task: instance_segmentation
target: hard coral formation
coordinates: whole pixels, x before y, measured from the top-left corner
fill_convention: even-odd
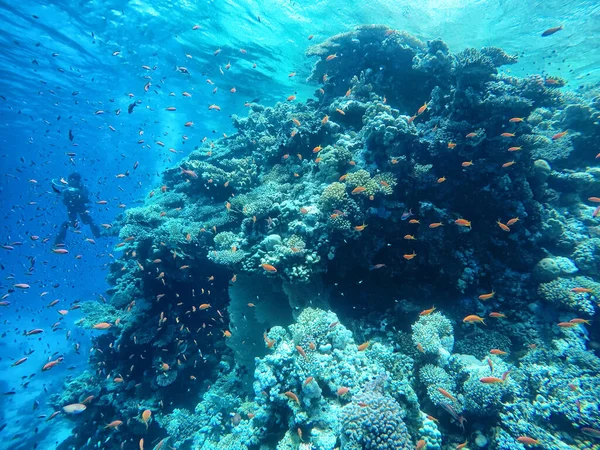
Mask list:
[[[83,433],[74,434],[69,445],[84,449],[104,438],[94,424],[113,416],[138,417],[141,405],[153,410],[156,435],[169,435],[169,446],[205,449],[257,448],[380,449],[412,448],[422,438],[429,449],[442,449],[442,433],[450,446],[464,441],[461,426],[480,448],[519,449],[518,435],[535,436],[548,448],[565,449],[591,445],[582,427],[598,429],[598,359],[588,347],[598,336],[584,328],[598,301],[600,232],[590,199],[598,195],[600,174],[593,164],[600,137],[597,122],[600,106],[597,93],[564,93],[544,76],[517,78],[497,70],[517,59],[494,47],[453,53],[440,38],[424,43],[407,33],[376,25],[358,27],[309,48],[306,55],[316,59],[309,81],[321,84],[315,101],[278,103],[271,107],[250,103],[247,117],[232,116],[237,133],[200,146],[175,167],[166,171],[160,184],[147,195],[142,206],[126,210],[121,220],[119,256],[110,267],[108,303],[83,302],[83,328],[105,321],[112,326],[94,337],[90,362],[100,370],[74,378],[52,405],[56,410],[88,393],[96,399],[84,418],[69,417]],[[139,435],[129,430],[111,435],[111,445],[123,445]],[[467,315],[480,316],[476,324],[463,324]],[[424,304],[440,309],[418,314]]]

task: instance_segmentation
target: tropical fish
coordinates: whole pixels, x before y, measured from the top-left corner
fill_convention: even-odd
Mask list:
[[[362,344],[360,344],[357,348],[358,351],[360,352],[366,350],[370,345],[370,341],[367,341]]]
[[[485,325],[484,320],[484,319],[476,315],[468,315],[463,319],[463,323],[481,323]]]
[[[466,422],[466,420],[463,416],[459,416],[453,407],[449,404],[445,402],[443,402],[439,405],[445,410],[457,421],[463,430],[464,430],[464,422]]]
[[[478,297],[481,300],[486,300],[490,299],[495,296],[495,291],[491,291],[493,292],[487,294],[483,294]]]
[[[540,443],[540,441],[536,439],[526,436],[519,436],[517,439],[517,441],[525,445],[539,445]]]
[[[481,379],[480,377],[480,382],[486,384],[491,384],[502,383],[505,381],[500,378],[494,377],[482,377]]]
[[[552,35],[557,32],[563,29],[563,26],[561,25],[557,27],[550,28],[544,31],[541,35],[542,37],[546,37]]]
[[[406,220],[411,217],[415,215],[416,214],[412,213],[412,209],[407,210],[409,211],[404,211],[402,215],[401,216],[401,220]]]
[[[435,311],[436,309],[436,307],[434,305],[432,308],[424,310],[418,314],[421,316],[425,316],[429,315]]]
[[[86,410],[87,408],[85,404],[81,403],[73,403],[75,404],[70,404],[63,407],[63,411],[68,414],[79,414]]]
[[[111,429],[117,429],[118,431],[118,427],[122,425],[124,423],[120,420],[115,420],[111,422],[105,425],[107,426],[103,427],[106,429],[110,428]]]
[[[497,349],[491,349],[490,352],[491,354],[496,355],[506,355],[507,353],[507,352]]]
[[[277,272],[277,269],[272,265],[264,263],[265,264],[261,264],[261,267],[267,272],[273,273]]]
[[[445,397],[453,401],[457,401],[457,400],[454,396],[444,389],[442,388],[437,388],[438,392],[444,396]]]
[[[413,249],[413,253],[409,254],[405,254],[404,253],[403,258],[407,260],[411,260],[417,256],[416,252]]]
[[[498,225],[503,231],[510,232],[510,228],[506,225],[502,223],[499,220],[496,222]]]
[[[292,391],[288,391],[283,394],[289,399],[296,402],[299,406],[300,404],[299,399],[297,395],[293,392]]]

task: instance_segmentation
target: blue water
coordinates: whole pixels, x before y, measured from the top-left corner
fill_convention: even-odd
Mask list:
[[[277,289],[261,281],[244,280],[244,271],[264,281],[264,270],[210,265],[206,258],[218,247],[208,242],[193,242],[193,251],[182,240],[194,214],[186,216],[181,234],[164,244],[201,268],[187,278],[175,266],[159,269],[144,281],[144,293],[149,305],[162,293],[158,275],[164,270],[172,292],[188,300],[191,289],[213,291],[209,316],[186,324],[189,328],[214,327],[214,332],[192,334],[200,343],[200,364],[209,364],[210,370],[195,372],[188,366],[166,398],[154,395],[157,385],[136,391],[135,384],[153,379],[160,371],[154,363],[129,375],[102,365],[96,348],[113,355],[104,357],[129,366],[126,359],[138,350],[128,348],[118,355],[111,349],[128,345],[110,331],[102,341],[102,333],[77,324],[86,314],[72,306],[88,301],[101,304],[112,301],[108,276],[134,260],[131,247],[115,247],[136,230],[130,226],[118,236],[128,210],[148,204],[151,191],[159,196],[162,184],[174,188],[174,178],[195,148],[210,152],[209,142],[217,142],[216,165],[221,158],[244,157],[233,150],[219,153],[230,141],[218,140],[236,136],[232,116],[247,117],[247,101],[271,107],[293,95],[295,105],[317,98],[321,84],[307,82],[317,58],[304,55],[308,47],[367,23],[403,30],[426,42],[440,37],[454,54],[471,47],[498,47],[520,59],[498,69],[500,75],[561,77],[566,83],[563,92],[581,92],[592,106],[600,82],[600,6],[595,1],[0,1],[0,210],[2,214],[0,295],[11,304],[1,307],[2,340],[0,341],[0,448],[154,448],[160,440],[170,435],[173,448],[353,448],[345,441],[320,439],[314,431],[332,424],[315,416],[295,414],[276,420],[276,408],[256,410],[256,429],[242,423],[252,433],[262,428],[260,442],[224,438],[237,428],[226,414],[246,414],[239,397],[220,409],[212,404],[205,416],[224,415],[220,424],[196,423],[197,431],[212,438],[177,443],[165,419],[176,408],[193,410],[216,380],[233,370],[233,354],[246,343],[240,330],[249,329],[247,341],[261,350],[252,356],[244,355],[252,366],[253,356],[264,358],[268,351],[262,334],[274,326],[288,327],[305,307],[329,308],[338,322],[354,333],[352,345],[372,340],[402,353],[418,312],[433,305],[452,318],[455,331],[469,312],[490,313],[475,302],[477,295],[497,290],[501,298],[495,309],[526,311],[522,322],[507,336],[529,336],[539,347],[557,348],[564,344],[549,325],[585,314],[591,320],[599,293],[590,293],[590,307],[577,310],[556,308],[547,312],[534,287],[522,288],[542,255],[576,259],[575,241],[598,239],[598,217],[593,217],[587,197],[600,197],[598,121],[580,127],[571,124],[580,139],[586,139],[587,156],[573,156],[556,164],[565,174],[587,172],[594,179],[585,189],[554,187],[567,197],[570,192],[589,208],[580,215],[560,209],[566,205],[536,199],[536,206],[556,209],[561,217],[539,217],[533,228],[489,252],[512,252],[514,260],[526,251],[528,257],[511,265],[497,266],[475,262],[457,276],[469,287],[455,289],[445,298],[446,285],[437,285],[435,275],[453,268],[434,260],[435,248],[405,247],[406,254],[417,248],[415,261],[427,275],[396,271],[394,265],[403,265],[402,252],[393,258],[385,246],[409,233],[405,221],[385,220],[410,208],[433,219],[426,202],[428,190],[398,194],[396,203],[367,205],[361,220],[374,223],[361,236],[370,236],[376,241],[353,253],[342,241],[352,238],[331,238],[337,248],[320,281],[310,280],[310,289],[282,269],[267,280],[285,279],[283,289],[291,300],[290,310],[271,305],[255,322],[233,309],[229,298],[246,295],[242,303],[259,302]],[[583,414],[589,415],[578,422],[571,413],[557,418],[558,410],[573,408],[572,400],[543,417],[542,408],[536,409],[538,423],[519,429],[497,428],[513,438],[494,438],[494,429],[519,412],[505,410],[490,419],[464,408],[469,428],[463,433],[439,406],[443,401],[414,384],[422,411],[440,417],[444,449],[469,440],[469,448],[523,448],[515,439],[543,429],[546,432],[538,448],[599,448],[597,335],[578,334],[577,345],[588,359],[578,386],[588,387],[593,397],[583,399]],[[89,214],[101,228],[103,236],[94,237],[89,227],[70,228],[63,247],[53,245],[67,211],[51,182],[78,172],[89,191]],[[113,381],[78,417],[66,414],[47,420],[62,404],[51,396],[64,392],[71,380],[87,370],[97,374],[96,385],[123,375],[128,386],[117,402],[107,393],[119,392]],[[202,192],[205,205],[223,205],[230,200],[247,231],[236,247],[250,253],[271,232],[270,214],[257,217],[236,210],[234,190],[222,196],[217,187]],[[497,189],[511,206],[488,213],[490,231],[496,219],[533,215],[530,203],[524,206],[499,186],[453,184],[452,193]],[[296,233],[324,232],[306,214],[304,225],[277,217],[274,228],[285,239]],[[153,415],[147,434],[127,423],[114,434],[97,431],[112,420],[136,421],[146,403]],[[569,250],[556,234],[541,243],[542,222],[569,220]],[[537,360],[525,348],[525,337],[510,361],[513,368],[532,363],[554,365],[556,354]],[[593,282],[600,282],[600,250],[579,268]],[[236,396],[242,382],[252,381],[254,368],[235,374],[241,382],[237,386],[228,378],[219,394]],[[412,449],[423,434],[415,424],[418,411],[406,407]],[[258,399],[265,381],[257,375],[246,399],[264,407]],[[354,158],[373,175],[388,170],[366,156]],[[169,321],[186,311],[175,311],[179,297],[167,297]],[[342,403],[330,385],[327,415],[337,411],[332,405]],[[329,109],[312,109],[301,113],[319,122]],[[148,265],[162,248],[158,237],[152,243],[155,253],[144,253]],[[530,372],[514,378],[517,384],[536,384]],[[444,157],[437,159],[435,179],[446,174]],[[426,98],[411,98],[408,104],[428,102],[433,85],[424,87]],[[251,154],[264,168],[282,162]],[[297,381],[298,391],[309,372],[286,373]],[[236,292],[229,280],[235,273],[246,283]],[[124,412],[123,397],[129,398],[127,415],[119,416],[109,404]],[[540,34],[553,26],[565,28],[543,39]],[[211,235],[213,212],[201,220]],[[545,254],[529,258],[532,247],[544,247]],[[577,282],[564,275],[565,290],[576,287]],[[478,447],[476,436],[485,435],[489,446]],[[316,251],[324,262],[329,252],[323,245]],[[153,327],[161,309],[147,313]],[[535,129],[550,136],[564,128]],[[474,254],[462,248],[461,261],[468,261]],[[403,105],[399,114],[409,117],[416,113]],[[65,358],[53,368],[42,372],[43,365]],[[427,359],[411,367],[415,378]],[[317,201],[316,187],[302,186]],[[287,341],[295,358],[296,338]],[[143,278],[130,264],[126,273]],[[471,248],[488,246],[481,237]],[[25,332],[40,328],[43,333],[25,336]],[[288,138],[290,129],[272,131]],[[311,148],[321,143],[313,140],[301,144]],[[259,138],[259,126],[246,139]],[[539,334],[528,335],[526,328],[538,328]],[[227,228],[227,220],[216,225],[223,232]],[[292,202],[289,211],[305,205]],[[287,429],[293,436],[282,444]],[[404,325],[402,339],[394,333]],[[396,94],[375,91],[392,99]],[[439,248],[457,245],[439,242]],[[582,435],[581,427],[594,429]],[[20,366],[12,363],[27,356]],[[231,329],[231,340],[222,336]]]

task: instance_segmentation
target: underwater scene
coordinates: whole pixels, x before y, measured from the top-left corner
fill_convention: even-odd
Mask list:
[[[0,211],[3,219],[0,240],[0,449],[117,450],[600,450],[600,178],[600,4],[594,1],[438,0],[307,1],[273,0],[110,0],[0,1]]]

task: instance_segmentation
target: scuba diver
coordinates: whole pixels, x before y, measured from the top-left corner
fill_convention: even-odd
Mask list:
[[[95,224],[87,209],[87,204],[90,202],[87,189],[82,183],[80,173],[74,172],[68,176],[68,182],[66,186],[57,180],[52,180],[52,189],[63,196],[63,203],[67,206],[68,221],[63,222],[54,244],[57,245],[64,244],[67,231],[70,225],[74,228],[78,228],[79,224],[77,220],[78,215],[82,223],[89,225],[91,231],[94,237],[98,237],[101,235],[99,227]]]

